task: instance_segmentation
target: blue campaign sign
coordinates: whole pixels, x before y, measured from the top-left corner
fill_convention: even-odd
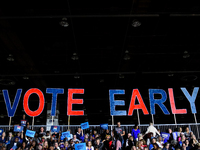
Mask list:
[[[88,129],[89,127],[89,123],[87,122],[83,123],[81,123],[81,129]]]
[[[14,132],[22,132],[23,128],[23,126],[21,126],[15,125],[14,128]]]
[[[177,141],[178,133],[177,132],[173,132],[172,135],[173,135],[173,139]]]
[[[2,135],[3,131],[3,129],[0,129],[0,137]]]
[[[62,132],[62,136],[69,138],[71,138],[70,131],[66,131],[68,132]]]
[[[161,137],[167,140],[169,140],[170,134],[168,133],[161,132]]]
[[[31,137],[33,138],[35,135],[36,131],[28,130],[26,130],[26,136]]]
[[[78,143],[80,144],[75,144],[75,150],[86,150],[86,143]]]
[[[102,129],[107,130],[108,128],[108,124],[100,124],[100,129]]]
[[[60,130],[60,126],[51,126],[51,132],[59,132]]]

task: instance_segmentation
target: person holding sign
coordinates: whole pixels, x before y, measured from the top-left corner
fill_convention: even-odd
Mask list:
[[[27,124],[29,124],[28,120],[26,119],[26,115],[24,114],[23,113],[22,120],[20,120],[20,125],[24,127],[27,127]]]
[[[9,132],[8,137],[6,139],[6,144],[10,144],[12,140],[13,142],[14,140],[14,136],[13,138],[12,132]]]
[[[79,127],[76,134],[76,138],[81,141],[83,142],[84,141],[84,137],[83,130],[80,128]]]
[[[152,122],[150,122],[150,124],[148,128],[147,129],[146,133],[144,134],[147,134],[151,132],[153,133],[153,137],[157,136],[156,135],[156,132],[159,136],[160,134],[156,128],[154,127]]]
[[[119,120],[117,123],[117,127],[115,129],[116,132],[119,136],[119,141],[120,139],[122,146],[124,142],[123,136],[124,138],[125,132],[125,131],[123,127],[121,127],[121,124]]]
[[[13,149],[14,150],[21,146],[21,142],[20,144],[19,140],[17,136],[14,141],[10,143],[10,144],[7,148],[8,150]]]
[[[17,136],[14,137],[14,141],[16,137],[17,138],[18,138],[19,141],[22,145],[23,139],[23,129],[21,133],[19,132],[17,132]]]

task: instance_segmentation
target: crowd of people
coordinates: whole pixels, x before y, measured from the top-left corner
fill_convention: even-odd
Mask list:
[[[72,133],[70,132],[70,137],[63,137],[61,131],[57,132],[45,131],[45,127],[40,127],[39,131],[35,135],[33,138],[26,136],[25,132],[29,127],[29,122],[25,119],[25,115],[23,115],[23,118],[20,123],[21,126],[24,126],[24,130],[21,132],[10,132],[12,131],[3,132],[0,138],[0,146],[1,150],[75,150],[75,144],[82,143],[86,143],[86,150],[195,150],[200,149],[200,140],[197,140],[195,136],[192,131],[191,132],[187,126],[183,132],[181,127],[179,127],[177,132],[177,138],[173,137],[173,133],[172,129],[168,129],[168,137],[162,137],[160,130],[155,128],[151,122],[149,126],[145,132],[141,132],[138,125],[135,125],[130,133],[126,133],[124,128],[122,127],[120,122],[117,122],[117,126],[111,131],[108,129],[103,130],[101,134],[96,130],[85,132],[80,128],[77,129],[76,133]]]

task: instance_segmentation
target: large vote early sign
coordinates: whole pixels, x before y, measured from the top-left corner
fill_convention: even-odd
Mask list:
[[[115,116],[124,116],[128,115],[129,116],[133,115],[133,111],[138,109],[142,110],[144,115],[152,114],[156,114],[155,109],[156,105],[160,107],[164,114],[169,115],[170,113],[164,104],[164,103],[167,99],[167,94],[165,90],[161,89],[150,89],[148,90],[150,105],[150,114],[138,89],[133,89],[129,107],[128,114],[126,110],[115,110],[116,105],[117,106],[124,106],[126,101],[122,100],[115,100],[115,95],[121,95],[125,94],[125,90],[121,89],[110,89],[109,92],[110,111],[110,115]],[[26,114],[32,117],[39,116],[42,112],[44,108],[45,102],[45,98],[43,93],[40,89],[34,88],[30,88],[32,89],[27,90],[23,98],[23,104],[24,110]],[[85,111],[81,110],[74,110],[73,111],[72,106],[76,104],[83,104],[83,99],[73,99],[73,95],[76,94],[84,94],[84,89],[68,89],[67,110],[67,115],[76,116],[83,116]],[[21,97],[22,89],[17,89],[13,104],[11,105],[10,99],[9,95],[8,90],[1,90],[3,91],[3,95],[6,106],[7,112],[9,117],[14,117],[19,102]],[[60,88],[47,88],[45,93],[53,95],[52,96],[51,111],[51,116],[55,116],[56,114],[56,110],[57,98],[58,94],[64,94],[64,89]],[[192,112],[194,115],[197,111],[196,110],[195,101],[198,93],[199,87],[195,87],[192,93],[190,94],[187,90],[186,88],[180,88],[183,93],[190,104]],[[176,109],[175,99],[174,98],[173,88],[168,88],[168,92],[169,98],[172,114],[187,114],[187,109]],[[29,98],[32,94],[36,94],[38,96],[39,100],[39,104],[38,109],[34,111],[30,110],[29,105]],[[162,97],[159,99],[155,99],[153,95],[158,94]],[[138,104],[135,104],[136,99],[138,100]]]

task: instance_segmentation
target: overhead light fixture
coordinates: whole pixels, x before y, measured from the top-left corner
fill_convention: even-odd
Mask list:
[[[67,21],[67,18],[62,18],[62,22],[61,20],[59,24],[64,27],[68,27],[69,25]]]
[[[173,77],[174,75],[175,74],[171,73],[167,75],[170,77]]]
[[[79,79],[81,77],[77,75],[73,77],[76,79]]]
[[[119,78],[122,79],[124,78],[124,75],[120,74],[119,73]]]
[[[11,85],[15,85],[16,83],[16,82],[10,79],[0,79],[0,85],[4,85],[8,86]]]
[[[187,58],[190,57],[189,53],[187,52],[189,51],[184,51],[183,58]]]
[[[133,27],[137,27],[141,26],[141,22],[135,19],[134,21],[133,19],[132,25]]]
[[[129,51],[127,50],[125,51],[124,60],[130,60],[130,58]]]
[[[8,61],[14,61],[14,58],[12,54],[9,54],[9,56],[7,58]]]
[[[103,83],[104,81],[104,79],[100,79],[100,83]]]
[[[23,78],[24,80],[28,80],[30,78],[28,76],[24,76]]]
[[[78,60],[79,58],[77,55],[77,53],[73,53],[73,56],[70,58],[73,60]]]

